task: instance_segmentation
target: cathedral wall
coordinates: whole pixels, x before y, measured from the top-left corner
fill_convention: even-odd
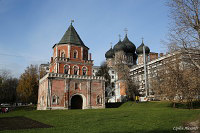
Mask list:
[[[106,58],[106,63],[108,67],[113,67],[114,65],[114,58],[108,58],[107,60]]]
[[[126,88],[127,86],[125,82],[120,82],[120,95],[126,95]]]

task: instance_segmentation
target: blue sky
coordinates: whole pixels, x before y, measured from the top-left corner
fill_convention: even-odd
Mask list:
[[[90,48],[95,65],[99,65],[105,58],[105,53],[110,47],[110,41],[114,45],[119,41],[119,34],[124,38],[125,33],[124,28],[128,28],[128,38],[138,47],[141,43],[141,38],[144,37],[144,43],[149,47],[152,52],[167,52],[164,46],[161,42],[161,40],[165,40],[168,32],[169,21],[168,14],[168,9],[165,4],[165,0],[0,0],[0,69],[6,69],[10,70],[13,76],[18,77],[23,73],[25,68],[31,64],[39,64],[48,62],[53,53],[52,48],[54,44],[59,42],[65,32],[70,24],[71,19],[76,20],[73,24],[76,30],[85,44]]]

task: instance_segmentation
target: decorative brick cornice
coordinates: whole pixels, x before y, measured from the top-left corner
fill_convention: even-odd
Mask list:
[[[61,57],[55,57],[54,62],[71,62],[80,63],[89,64],[93,64],[93,60],[82,60],[81,62],[81,60],[77,62],[77,61],[70,60],[69,58]]]
[[[70,75],[66,74],[52,73],[48,73],[41,79],[40,79],[39,83],[40,81],[40,83],[47,78],[57,78],[72,79],[76,79],[91,80],[105,80],[104,77],[98,76],[92,76],[78,75]]]

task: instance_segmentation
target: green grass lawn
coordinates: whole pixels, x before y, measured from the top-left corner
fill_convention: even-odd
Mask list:
[[[0,117],[22,116],[36,120],[40,122],[54,126],[53,128],[34,129],[6,131],[1,131],[4,132],[45,132],[74,133],[92,133],[96,132],[101,133],[122,133],[143,132],[141,133],[150,132],[154,133],[157,132],[172,132],[174,127],[183,126],[186,122],[193,121],[200,118],[200,110],[176,109],[169,107],[169,103],[165,102],[157,102],[139,103],[137,104],[132,102],[128,102],[117,108],[98,109],[78,110],[67,110],[35,111],[37,110],[31,111],[24,111],[22,110],[10,112],[6,114],[0,114]]]

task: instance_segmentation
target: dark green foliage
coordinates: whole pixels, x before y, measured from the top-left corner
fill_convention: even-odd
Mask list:
[[[18,83],[18,79],[14,78],[11,77],[8,71],[4,70],[3,71],[0,75],[0,103],[14,103],[16,100],[16,88]]]
[[[13,108],[13,111],[24,110],[25,111],[29,111],[36,110],[36,105],[31,105],[29,106],[17,106]]]
[[[96,76],[103,76],[105,79],[105,85],[106,87],[110,85],[111,78],[109,74],[109,68],[106,63],[107,62],[103,62],[101,65],[99,70],[96,74]]]

